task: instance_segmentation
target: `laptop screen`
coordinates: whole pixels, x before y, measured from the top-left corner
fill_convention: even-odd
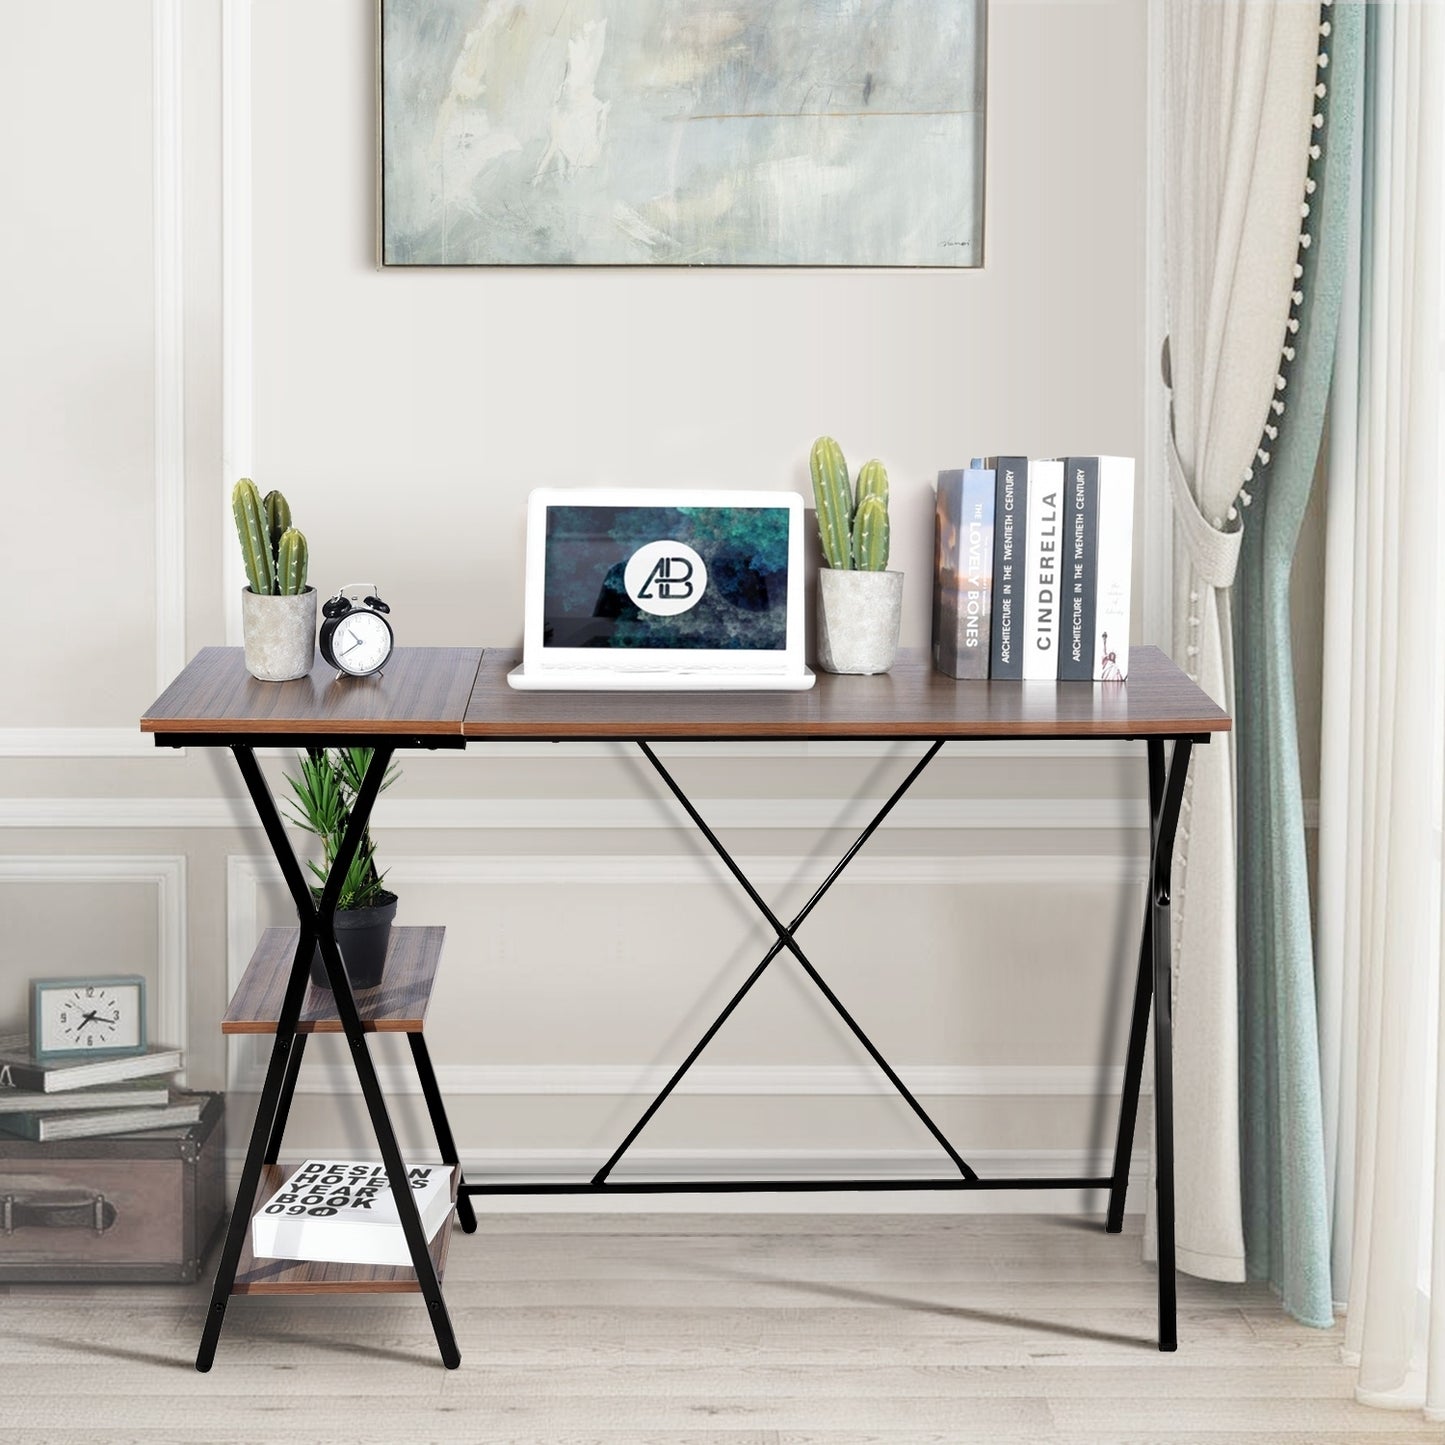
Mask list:
[[[672,649],[783,653],[787,645],[789,569],[789,511],[788,507],[666,506],[552,504],[546,508],[543,644],[545,648]]]

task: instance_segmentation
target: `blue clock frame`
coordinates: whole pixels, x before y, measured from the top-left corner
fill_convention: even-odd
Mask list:
[[[42,1063],[73,1059],[77,1057],[96,1058],[133,1056],[145,1053],[149,1047],[148,1038],[147,982],[143,975],[92,975],[69,977],[31,979],[31,1050],[36,1061]],[[41,1049],[41,999],[45,992],[70,988],[102,987],[137,987],[139,992],[139,1035],[137,1044],[108,1049],[92,1048]]]

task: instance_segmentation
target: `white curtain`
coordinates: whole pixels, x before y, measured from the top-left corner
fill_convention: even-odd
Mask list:
[[[1320,18],[1319,3],[1233,4],[1210,0],[1171,0],[1165,8],[1165,238],[1172,423],[1171,490],[1175,523],[1173,654],[1216,702],[1232,707],[1231,594],[1240,545],[1236,505],[1277,394],[1279,361],[1289,314],[1314,101]],[[1236,1282],[1245,1278],[1240,1176],[1233,740],[1227,737],[1195,751],[1175,864],[1174,959],[1177,1243],[1179,1268],[1203,1277]]]
[[[1331,405],[1320,818],[1318,968],[1327,1151],[1332,1178],[1332,1270],[1337,1298],[1346,1303],[1346,1354],[1359,1364],[1357,1396],[1370,1404],[1424,1407],[1433,1418],[1445,1418],[1445,1150],[1436,1143],[1445,1114],[1445,1073],[1433,1033],[1441,998],[1440,850],[1441,643],[1440,430],[1445,163],[1445,11],[1435,0],[1381,0],[1368,6],[1355,228]]]

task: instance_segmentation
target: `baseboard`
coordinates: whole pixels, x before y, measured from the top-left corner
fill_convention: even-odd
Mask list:
[[[634,1214],[692,1213],[973,1214],[1098,1214],[1107,1202],[1103,1190],[965,1191],[918,1190],[851,1192],[842,1190],[799,1193],[636,1195],[494,1196],[478,1202],[478,1209],[491,1214],[540,1213]],[[618,1168],[618,1178],[704,1180],[730,1178],[937,1178],[950,1172],[942,1152],[906,1151],[647,1150],[638,1148]],[[469,1176],[478,1179],[545,1181],[586,1179],[604,1162],[604,1154],[589,1150],[463,1150],[461,1163]],[[1084,1150],[968,1150],[961,1151],[981,1177],[1004,1175],[1041,1178],[1098,1177],[1110,1169],[1109,1159]],[[1129,1176],[1128,1213],[1143,1212],[1147,1174],[1142,1149]],[[234,1148],[227,1153],[228,1184],[234,1194],[245,1152]],[[281,1163],[299,1163],[307,1154],[284,1150]],[[337,1157],[352,1157],[345,1145],[336,1151]]]

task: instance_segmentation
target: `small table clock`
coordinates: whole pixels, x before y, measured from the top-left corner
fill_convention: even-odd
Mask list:
[[[368,676],[381,670],[394,648],[394,634],[386,616],[390,609],[379,597],[374,584],[348,584],[322,605],[324,619],[319,632],[318,646],[324,660],[344,675]]]
[[[144,977],[132,975],[33,980],[31,986],[32,1022],[32,1050],[38,1061],[50,1061],[97,1054],[142,1054],[147,1046]]]

